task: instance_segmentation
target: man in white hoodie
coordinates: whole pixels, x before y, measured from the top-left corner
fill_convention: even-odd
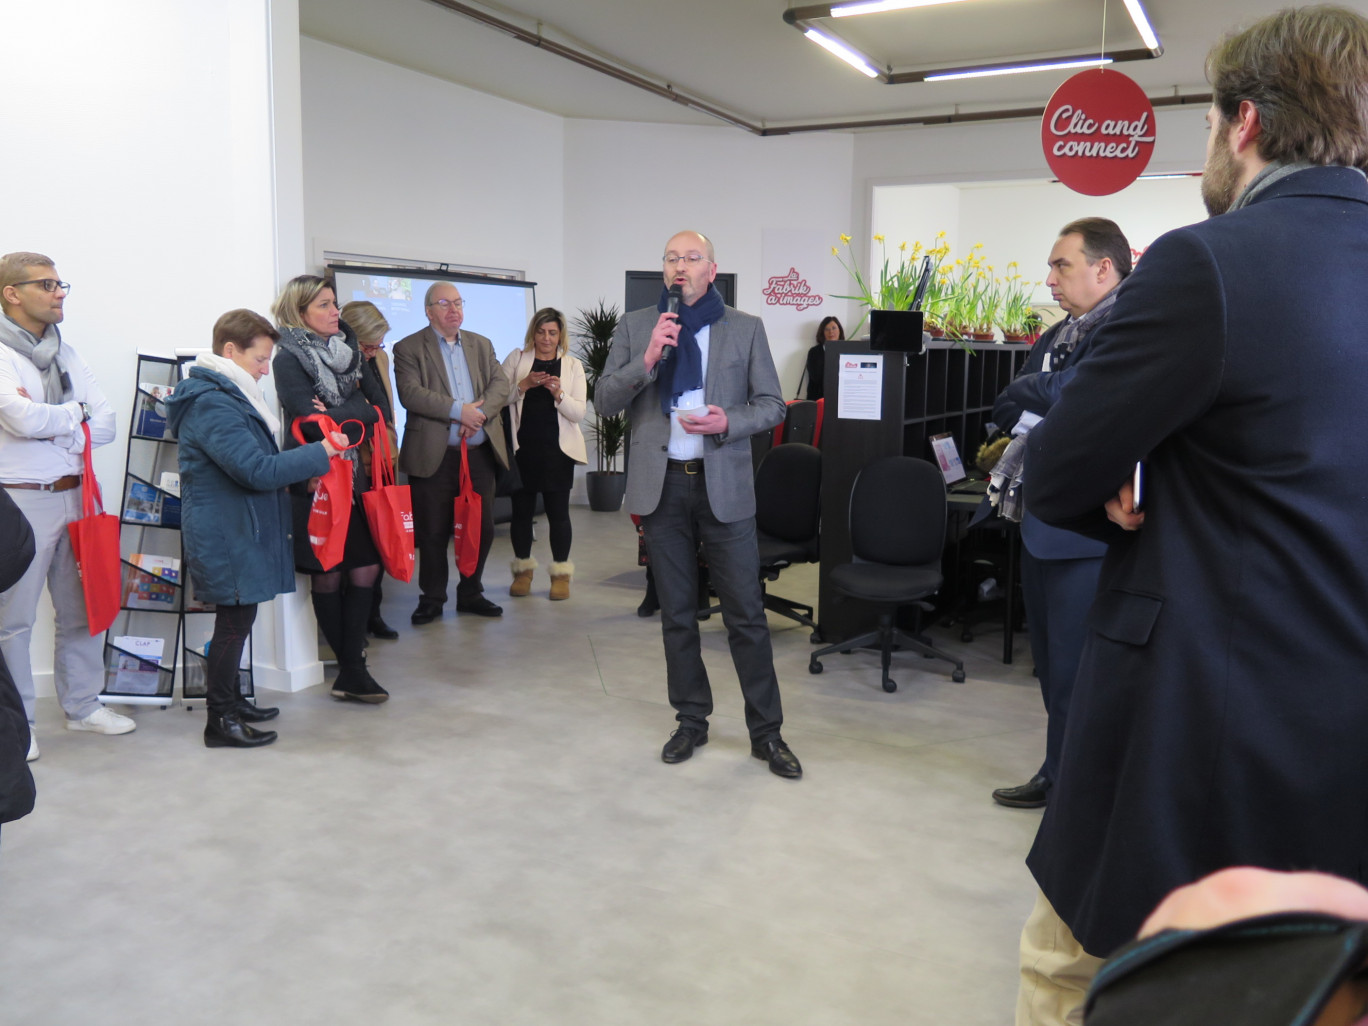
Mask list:
[[[55,687],[70,730],[122,735],[135,729],[135,721],[99,704],[103,679],[102,638],[90,636],[82,589],[66,526],[82,516],[83,421],[88,422],[94,446],[106,444],[115,438],[115,414],[82,358],[62,340],[58,327],[70,286],[60,278],[50,258],[30,251],[0,256],[0,403],[0,483],[34,528],[36,556],[21,580],[0,595],[0,649],[18,687],[31,727],[35,720],[35,697],[30,651],[31,633],[41,592],[46,581],[55,612]],[[37,742],[31,740],[28,761],[38,758]]]

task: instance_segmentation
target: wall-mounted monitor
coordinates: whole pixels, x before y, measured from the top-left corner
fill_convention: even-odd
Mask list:
[[[659,301],[660,292],[663,286],[663,277],[660,269],[646,271],[626,271],[625,302],[624,313],[647,307],[656,307]],[[735,307],[736,283],[736,273],[717,273],[714,283],[727,306]]]

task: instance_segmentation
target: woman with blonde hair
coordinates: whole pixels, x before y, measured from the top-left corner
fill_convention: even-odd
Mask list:
[[[568,353],[568,334],[564,315],[554,308],[544,308],[536,312],[528,328],[523,349],[509,354],[502,366],[515,390],[510,402],[515,455],[523,488],[512,496],[513,515],[509,531],[515,555],[510,596],[519,597],[528,595],[537,561],[531,556],[532,526],[537,494],[541,493],[548,523],[552,556],[550,600],[567,600],[575,566],[569,561],[572,533],[568,504],[576,464],[587,463],[587,452],[580,425],[586,411],[587,381],[580,361]]]
[[[332,284],[318,276],[301,275],[288,282],[271,308],[281,333],[273,365],[277,394],[288,423],[315,413],[324,413],[338,423],[355,444],[380,421],[373,407],[385,404],[385,395],[374,376],[364,374],[364,361],[352,330],[341,318]],[[365,659],[366,632],[372,608],[372,590],[381,570],[379,553],[370,534],[360,497],[369,486],[368,476],[354,448],[341,454],[352,462],[354,473],[353,502],[342,562],[325,571],[312,552],[307,524],[315,484],[291,486],[296,569],[311,576],[312,603],[322,633],[337,656],[339,671],[330,692],[336,698],[374,704],[386,701],[389,694],[370,676]],[[309,442],[322,436],[315,424],[303,425],[303,434]],[[283,448],[288,451],[299,444],[288,431]],[[359,421],[364,427],[359,431],[347,421]]]
[[[387,402],[380,404],[391,456],[396,467],[398,460],[397,437],[394,422],[394,409],[388,357],[384,348],[384,336],[391,328],[378,308],[371,302],[362,300],[346,303],[341,310],[342,321],[353,329],[363,359],[363,376],[373,377],[372,388],[378,387],[384,392]],[[372,606],[367,628],[372,637],[389,640],[397,639],[400,634],[383,620],[380,608],[383,597],[382,584],[384,576],[383,571],[377,578],[373,589]],[[370,475],[375,447],[379,444],[378,424],[359,448],[361,463]]]

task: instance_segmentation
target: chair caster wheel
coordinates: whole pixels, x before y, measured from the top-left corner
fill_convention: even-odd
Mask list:
[[[958,683],[964,683],[966,678],[964,671],[958,669],[952,672],[952,681]]]
[[[974,635],[970,630],[966,630],[961,633],[961,641],[964,643],[971,643],[974,639]]]
[[[815,659],[809,661],[809,673],[815,675],[823,673],[823,665]]]
[[[883,682],[883,690],[888,693],[894,693],[897,689],[897,683],[891,679],[885,679]]]
[[[841,649],[839,654],[848,655],[852,653],[852,649]]]

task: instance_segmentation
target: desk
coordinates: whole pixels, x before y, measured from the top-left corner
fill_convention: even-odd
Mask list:
[[[1016,615],[1016,602],[1017,580],[1020,563],[1020,526],[1017,522],[1003,520],[994,514],[989,523],[1003,528],[1006,538],[1006,573],[1003,624],[1003,651],[1002,662],[1010,665],[1013,661],[1014,627]],[[978,509],[983,499],[982,494],[949,492],[947,496],[947,506],[952,519],[947,525],[948,531],[955,518],[962,517],[966,523]],[[957,581],[962,580],[961,533],[957,530],[954,537],[952,555]]]

